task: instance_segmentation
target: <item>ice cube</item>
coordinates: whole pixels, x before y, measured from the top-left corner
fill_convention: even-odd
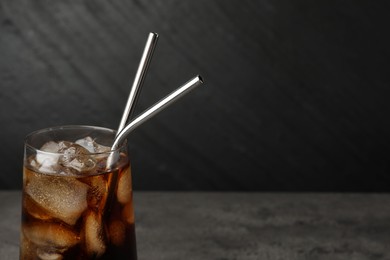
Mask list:
[[[127,169],[120,173],[117,190],[117,197],[118,201],[122,204],[126,204],[127,203],[131,200],[132,186],[132,182],[131,178],[130,167],[127,168]]]
[[[34,169],[39,170],[40,165],[39,164],[36,160],[37,159],[30,159],[28,162],[29,165]]]
[[[59,169],[58,164],[58,160],[59,156],[55,155],[44,155],[39,153],[41,152],[37,152],[37,157],[40,156],[41,158],[41,160],[43,155],[46,158],[42,160],[39,164],[39,168],[38,168],[40,172],[50,174],[55,174],[58,170]]]
[[[58,143],[51,141],[46,143],[45,143],[36,154],[36,158],[35,159],[37,164],[36,166],[39,170],[40,171],[46,173],[54,173],[57,171],[58,167],[58,161],[60,156],[58,153],[60,149],[60,147]]]
[[[92,138],[88,136],[89,137],[81,138],[83,139],[78,139],[75,143],[83,147],[89,151],[90,153],[94,153],[95,151],[95,142]]]
[[[46,211],[30,198],[30,196],[26,195],[24,196],[23,197],[23,208],[25,211],[36,219],[43,220],[47,220],[52,218]]]
[[[58,143],[60,147],[59,151],[62,155],[59,160],[59,164],[63,166],[71,168],[76,170],[79,172],[83,172],[91,170],[95,167],[96,163],[93,157],[87,149],[80,145],[66,141],[62,141]]]
[[[77,233],[70,229],[60,224],[54,223],[48,223],[36,222],[29,225],[23,225],[23,233],[27,239],[28,239],[36,245],[40,247],[47,247],[61,249],[66,249],[71,247],[77,244],[80,239]]]
[[[53,153],[58,153],[59,149],[60,149],[60,145],[57,143],[53,141],[50,141],[46,143],[40,148],[41,151]]]
[[[112,148],[96,143],[95,140],[88,136],[88,137],[83,138],[76,141],[75,143],[83,147],[89,151],[91,153],[105,153],[110,151],[111,149]]]
[[[54,252],[46,251],[45,249],[39,248],[37,250],[37,254],[39,258],[39,259],[46,260],[62,260],[63,258],[62,254],[58,252]]]
[[[125,239],[125,234],[126,228],[124,224],[121,221],[117,220],[113,220],[115,221],[111,221],[109,225],[109,231],[110,239],[111,243],[117,246],[119,246],[123,244]]]
[[[105,205],[108,193],[108,184],[106,180],[104,175],[98,175],[85,179],[89,180],[89,184],[90,188],[89,188],[87,196],[88,200],[88,204],[89,208],[91,208],[97,210]]]
[[[105,238],[104,230],[102,222],[102,217],[98,214],[92,211],[91,211],[86,214],[84,225],[84,231],[86,250],[89,256],[98,257],[105,253],[106,247],[105,242]]]
[[[134,224],[134,211],[133,204],[132,200],[124,206],[122,210],[122,218],[126,223],[130,224]]]
[[[98,153],[107,153],[111,151],[111,147],[106,146],[96,143],[95,144],[95,152]]]
[[[51,176],[34,174],[34,177],[30,176],[25,188],[25,192],[41,207],[50,215],[61,220],[70,225],[74,225],[82,213],[87,207],[87,197],[88,185],[80,182],[75,178],[60,176]]]

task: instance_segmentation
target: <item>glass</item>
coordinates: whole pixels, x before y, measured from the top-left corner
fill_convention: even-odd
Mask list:
[[[20,259],[137,259],[135,235],[131,173],[126,143],[114,151],[109,151],[115,135],[115,131],[106,128],[87,126],[62,126],[35,131],[27,136],[25,142],[23,181],[22,212]],[[108,168],[106,162],[111,153],[119,154],[119,158],[114,165]]]

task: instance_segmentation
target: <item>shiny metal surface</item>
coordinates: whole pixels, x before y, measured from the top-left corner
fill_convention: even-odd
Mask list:
[[[167,107],[172,104],[190,91],[203,83],[202,77],[198,75],[192,79],[187,82],[176,90],[152,106],[136,118],[129,123],[122,131],[118,133],[113,143],[111,150],[116,150],[121,143],[126,139],[129,133],[130,133],[140,125]],[[113,152],[107,160],[107,167],[111,167],[112,163],[116,161],[118,154]]]
[[[134,110],[136,102],[148,68],[155,48],[157,44],[158,34],[153,32],[150,32],[145,46],[143,54],[141,58],[137,72],[135,76],[133,84],[123,113],[117,133],[120,133],[125,126],[127,121],[131,116]]]
[[[173,103],[193,89],[203,83],[202,78],[198,75],[161,100],[155,104],[136,118],[129,123],[120,133],[118,133],[116,138],[113,143],[112,150],[117,149],[120,144],[126,139],[127,135],[140,125]]]

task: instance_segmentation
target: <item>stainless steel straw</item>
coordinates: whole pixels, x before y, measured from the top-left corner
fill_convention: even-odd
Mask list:
[[[173,92],[152,106],[136,118],[129,123],[120,133],[118,133],[114,141],[111,149],[111,153],[107,160],[107,167],[109,168],[115,163],[119,156],[119,152],[113,152],[118,149],[122,142],[126,139],[127,135],[140,125],[173,103],[191,90],[203,83],[202,79],[199,75],[190,80]]]
[[[134,110],[136,101],[139,95],[141,86],[142,86],[143,82],[153,54],[155,48],[157,44],[158,34],[156,33],[150,32],[145,46],[143,54],[141,58],[139,66],[136,74],[134,80],[127,102],[124,112],[121,119],[119,127],[116,134],[119,134],[125,126],[127,121],[131,116]]]

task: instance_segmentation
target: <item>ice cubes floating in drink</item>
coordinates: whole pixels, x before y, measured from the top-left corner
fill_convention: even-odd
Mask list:
[[[88,204],[86,199],[89,188],[90,187],[74,178],[62,177],[51,177],[41,176],[31,173],[25,187],[25,192],[32,200],[38,206],[44,209],[49,215],[62,221],[70,225],[74,225],[81,215],[86,209]]]
[[[90,137],[85,137],[87,138],[80,139],[73,143],[65,141],[55,142],[52,141],[45,143],[37,153],[35,160],[31,162],[32,166],[36,166],[41,173],[59,173],[65,175],[76,174],[86,172],[94,169],[96,165],[96,159],[100,159],[98,155],[90,156],[91,153],[106,153],[110,151],[110,147],[105,146],[98,144]]]
[[[96,143],[92,138],[88,137],[72,143],[65,141],[55,142],[51,141],[43,145],[39,152],[27,160],[24,170],[24,184],[21,259],[136,259],[135,246],[134,217],[132,199],[132,188],[130,167],[127,157],[122,154],[116,167],[109,172],[105,169],[106,161],[110,148]],[[117,187],[110,187],[109,183],[117,183]],[[111,182],[111,178],[117,178],[118,182]],[[108,194],[114,194],[113,198],[108,198]],[[135,250],[129,250],[132,246]]]

